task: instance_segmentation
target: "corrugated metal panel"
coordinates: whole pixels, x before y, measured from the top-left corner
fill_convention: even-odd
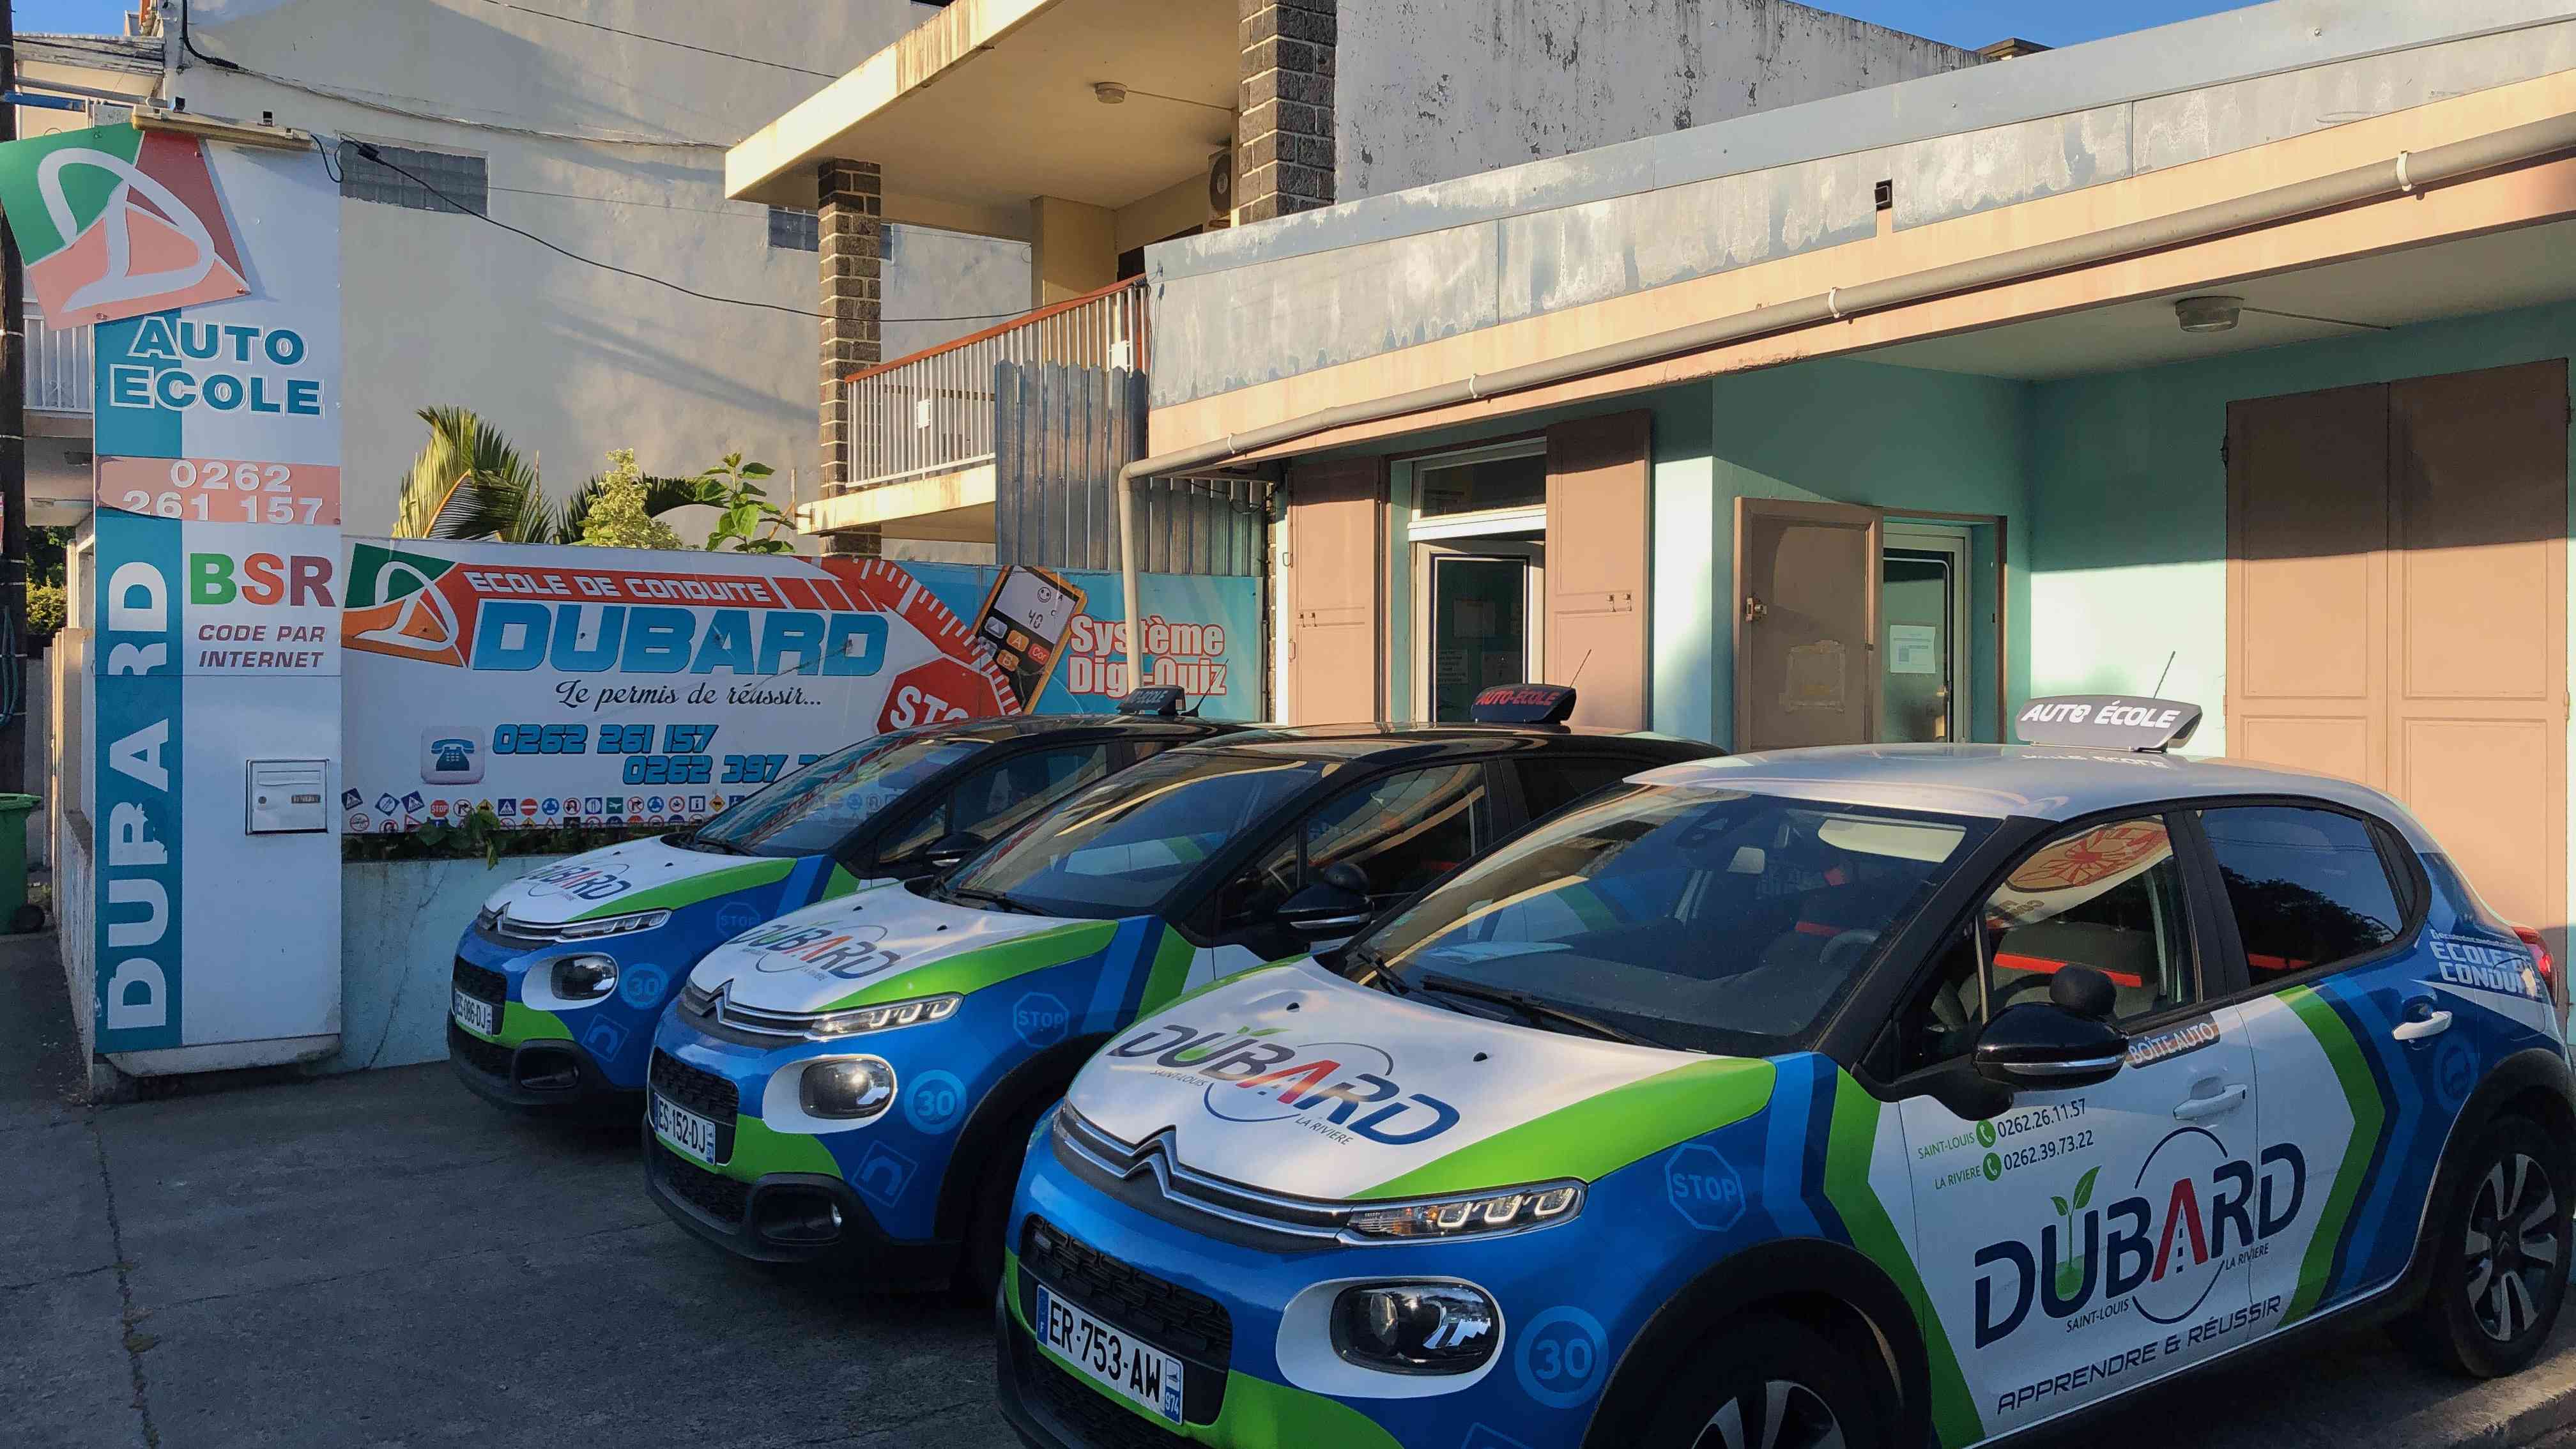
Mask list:
[[[1082,570],[1118,569],[1116,478],[1120,468],[1144,455],[1146,380],[1131,369],[1005,362],[995,368],[995,533],[997,562]],[[1138,489],[1135,514],[1141,573],[1257,576],[1262,570],[1269,482],[1257,477],[1150,479]]]

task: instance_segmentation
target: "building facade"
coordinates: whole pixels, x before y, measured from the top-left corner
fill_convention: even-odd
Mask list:
[[[675,7],[624,0],[544,12],[458,0],[354,6],[319,0],[194,0],[144,11],[125,37],[21,36],[20,84],[156,101],[211,115],[313,131],[343,194],[347,513],[352,529],[390,528],[397,488],[426,435],[416,410],[445,403],[473,409],[541,462],[557,499],[603,468],[610,448],[632,448],[647,473],[692,474],[736,449],[777,469],[774,495],[817,493],[813,382],[822,323],[816,280],[832,263],[809,196],[784,209],[727,198],[722,159],[732,143],[939,9],[902,0],[802,7],[747,3]],[[913,350],[973,330],[1024,305],[1028,243],[896,225],[877,248],[878,345]],[[39,489],[87,499],[87,470],[37,448],[31,461],[63,475]],[[56,454],[81,452],[83,397],[49,398],[66,417]],[[90,123],[78,112],[22,110],[24,134]],[[34,338],[32,371],[82,340]],[[693,541],[709,522],[692,510],[671,520]],[[366,160],[357,144],[374,145],[390,166]]]
[[[1479,684],[1523,678],[1578,682],[1590,722],[1687,734],[1748,751],[1811,744],[2001,740],[2020,701],[2055,692],[2163,693],[2209,710],[2193,749],[2312,767],[2384,787],[2420,814],[2507,915],[2558,932],[2566,922],[2569,850],[2569,386],[2576,314],[2576,9],[2546,0],[2333,6],[2286,2],[1848,95],[1149,249],[1156,347],[1145,473],[1281,469],[1275,665],[1283,719],[1452,718]]]
[[[832,493],[807,513],[813,527],[863,550],[888,537],[991,540],[1006,559],[1080,564],[1097,529],[1083,519],[1016,534],[1014,522],[1097,490],[1111,434],[1131,409],[1121,389],[1151,376],[1153,348],[1141,291],[1149,245],[1267,222],[1295,228],[1343,202],[1979,63],[1978,54],[1777,0],[1642,0],[1610,10],[1577,1],[1339,5],[1335,0],[958,0],[748,138],[726,160],[729,192],[739,200],[821,208],[827,247],[844,248],[823,296],[845,346],[827,357],[821,421]],[[1027,241],[1030,317],[943,352],[876,363],[870,354],[869,238],[902,221]],[[1068,440],[1071,464],[1040,447],[1037,472],[1008,475],[1012,428]],[[1178,536],[1236,531],[1164,513],[1158,500],[1146,527]],[[1035,411],[997,428],[993,368],[1010,367],[1003,390]],[[1098,373],[1099,401],[1044,390],[1092,384],[1028,369]],[[1200,491],[1240,509],[1250,494],[1221,478]]]

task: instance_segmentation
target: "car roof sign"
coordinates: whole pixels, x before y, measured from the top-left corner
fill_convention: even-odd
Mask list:
[[[2167,751],[2187,741],[2200,723],[2203,710],[2194,703],[2145,697],[2113,695],[2066,695],[2032,699],[2016,718],[2016,731],[2023,742],[2035,745],[2155,752]]]
[[[1540,683],[1518,683],[1491,686],[1480,692],[1471,704],[1470,720],[1480,723],[1513,724],[1562,724],[1576,705],[1576,691],[1570,686],[1556,686]]]
[[[1133,690],[1118,700],[1115,707],[1117,713],[1124,715],[1148,715],[1178,718],[1183,712],[1186,691],[1177,686],[1149,686]]]

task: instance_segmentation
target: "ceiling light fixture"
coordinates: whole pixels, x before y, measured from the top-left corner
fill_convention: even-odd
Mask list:
[[[2238,326],[2244,306],[2242,298],[2228,295],[2205,295],[2180,299],[2174,303],[2174,310],[2182,331],[2188,334],[2204,334],[2231,331]]]

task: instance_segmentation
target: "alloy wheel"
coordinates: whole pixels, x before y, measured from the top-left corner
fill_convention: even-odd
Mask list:
[[[2565,1271],[2559,1224],[2559,1210],[2547,1169],[2531,1156],[2514,1151],[2496,1162],[2479,1184],[2470,1211],[2464,1245],[2466,1294],[2475,1320],[2486,1336],[2499,1343],[2512,1343],[2538,1323],[2542,1305],[2555,1287],[2548,1279]]]
[[[1695,1440],[1693,1449],[1848,1449],[1841,1425],[1826,1400],[1801,1383],[1773,1378],[1732,1396],[1715,1410]]]

